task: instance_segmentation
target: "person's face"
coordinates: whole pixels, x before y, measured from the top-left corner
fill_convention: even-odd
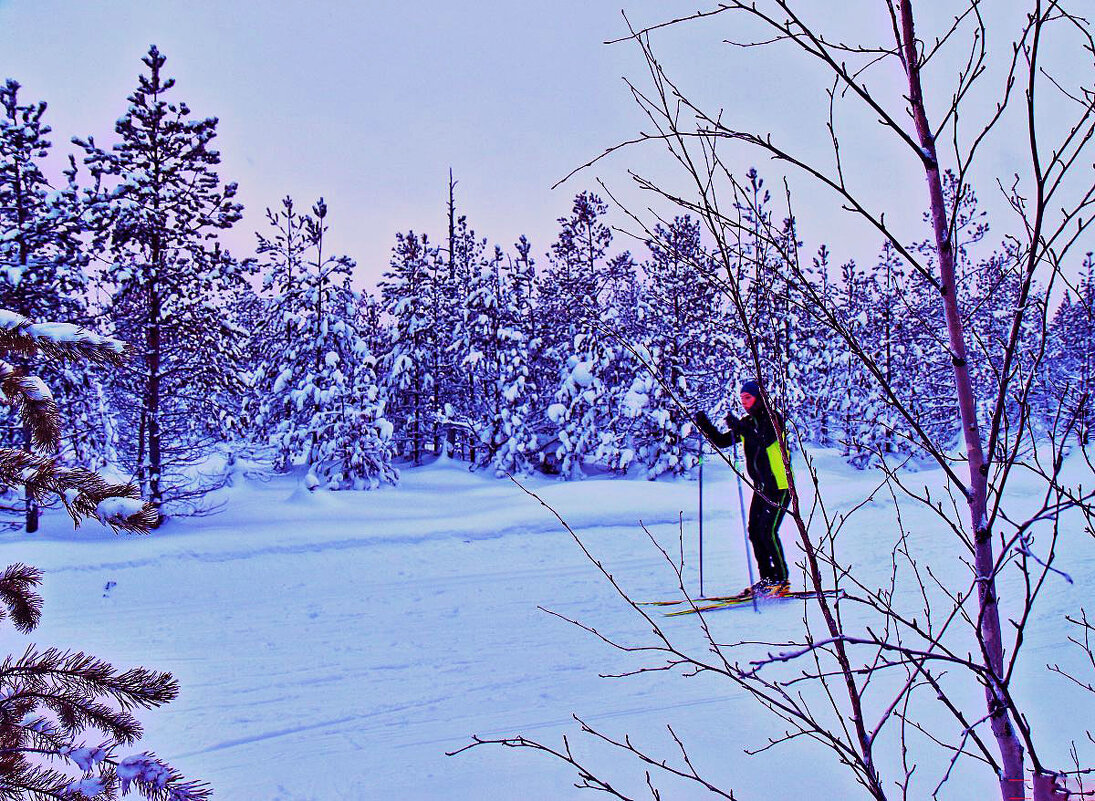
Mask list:
[[[752,395],[746,392],[742,392],[740,397],[742,405],[746,411],[750,411],[756,402],[756,398]]]

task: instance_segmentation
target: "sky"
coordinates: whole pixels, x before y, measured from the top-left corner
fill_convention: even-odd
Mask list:
[[[3,0],[0,5],[0,71],[23,84],[23,100],[46,99],[58,165],[74,134],[109,143],[114,121],[123,113],[150,43],[167,55],[167,73],[177,79],[176,99],[186,101],[198,116],[217,116],[223,179],[238,181],[246,217],[226,239],[238,256],[254,250],[254,232],[266,226],[263,211],[290,194],[301,208],[324,196],[329,207],[330,247],[357,260],[359,282],[371,286],[386,268],[396,232],[415,229],[439,243],[445,234],[449,169],[455,173],[457,207],[479,234],[508,249],[521,233],[529,236],[540,264],[574,195],[603,181],[628,208],[641,213],[652,200],[633,188],[628,169],[678,181],[661,147],[629,148],[553,189],[553,184],[604,149],[634,136],[645,124],[622,78],[642,79],[645,67],[634,44],[603,44],[626,33],[621,4],[637,27],[696,10],[693,0],[551,0],[409,3],[339,0],[277,0],[259,5],[200,0],[98,0]],[[736,22],[722,18],[661,32],[654,43],[671,73],[712,108],[727,108],[736,125],[772,132],[822,160],[827,158],[825,81],[792,52],[732,49],[723,40],[749,36]],[[860,189],[891,204],[890,218],[908,226],[909,237],[925,235],[920,216],[922,196],[897,199],[896,186],[923,193],[923,177],[914,158],[872,144],[878,125],[845,104],[840,126],[845,160],[862,175]],[[843,216],[835,199],[796,177],[796,212],[809,249],[826,240],[836,259],[873,257],[880,240]],[[843,13],[819,20],[840,36],[855,37],[889,23],[876,1],[848,0]],[[741,172],[756,163],[776,186],[782,172],[759,155],[743,151],[731,159]],[[925,25],[947,18],[953,4],[936,0],[919,5]],[[1004,136],[985,161],[1007,163],[1016,138]],[[875,85],[897,97],[901,85],[883,76]],[[993,13],[1011,12],[1017,0],[998,0]],[[634,230],[625,214],[613,212],[612,222]]]

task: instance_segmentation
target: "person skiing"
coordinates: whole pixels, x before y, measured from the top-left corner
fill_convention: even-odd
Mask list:
[[[707,439],[718,448],[728,447],[738,440],[743,442],[747,472],[752,481],[753,491],[748,520],[748,533],[759,570],[760,580],[741,593],[741,597],[785,595],[789,592],[789,574],[778,532],[790,500],[788,467],[783,454],[787,452],[783,421],[777,412],[765,408],[758,382],[749,379],[741,387],[741,402],[746,411],[745,417],[740,419],[730,412],[726,415],[727,433],[720,432],[702,410],[695,417],[695,423]]]

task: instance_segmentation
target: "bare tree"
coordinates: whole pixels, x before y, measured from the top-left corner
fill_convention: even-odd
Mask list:
[[[619,41],[638,45],[648,68],[649,83],[629,85],[651,128],[599,157],[645,144],[667,150],[688,187],[680,192],[632,171],[636,184],[704,220],[720,269],[716,279],[746,331],[749,359],[769,408],[780,408],[787,356],[752,335],[750,301],[759,288],[817,320],[846,350],[895,414],[894,435],[934,461],[947,480],[943,495],[914,485],[902,459],[876,449],[881,478],[874,493],[893,503],[896,533],[891,574],[883,581],[856,571],[840,550],[841,532],[856,512],[828,504],[807,451],[800,453],[810,479],[792,482],[790,508],[807,581],[817,592],[817,613],[798,642],[720,644],[703,622],[708,647],[700,655],[682,648],[604,571],[623,596],[652,626],[655,642],[614,646],[664,657],[663,669],[715,672],[740,685],[793,727],[788,737],[809,736],[827,744],[873,798],[887,798],[895,786],[903,797],[923,797],[912,741],[918,738],[945,755],[930,792],[936,796],[959,764],[982,765],[996,774],[1004,801],[1028,797],[1025,782],[1029,757],[1035,801],[1064,798],[1062,755],[1046,756],[1014,679],[1035,603],[1048,581],[1068,579],[1055,563],[1063,527],[1092,520],[1092,493],[1065,477],[1064,463],[1076,433],[1076,413],[1040,414],[1035,409],[1055,291],[1069,281],[1068,260],[1090,228],[1095,185],[1085,159],[1095,133],[1095,52],[1090,23],[1058,0],[1031,0],[1009,49],[997,41],[978,0],[967,0],[932,41],[917,35],[913,0],[886,0],[879,41],[849,44],[827,33],[815,5],[790,0],[727,0],[709,10],[638,29]],[[789,187],[783,222],[763,216],[734,170],[734,149],[745,145],[836,196],[843,208],[877,235],[936,293],[935,316],[909,320],[932,337],[952,371],[960,448],[925,425],[921,413],[800,261],[797,226]],[[831,157],[818,162],[766,132],[735,128],[732,113],[704,108],[673,78],[654,54],[653,39],[668,27],[712,24],[712,18],[731,19],[756,37],[728,44],[758,57],[774,48],[781,57],[801,57],[808,71],[828,81],[828,116],[820,131]],[[998,333],[984,337],[971,326],[971,310],[984,303],[961,273],[955,247],[960,202],[993,137],[1012,136],[1016,119],[1026,134],[1025,157],[995,173],[1007,213],[993,221],[1006,235],[1000,269],[1009,293],[1007,319]],[[869,176],[853,176],[841,145],[838,117],[846,107],[876,122],[877,142],[922,171],[928,190],[921,207],[932,231],[928,244],[917,249],[892,221],[914,196],[924,197],[920,183],[872,193]],[[950,564],[934,564],[916,550],[903,516],[908,504],[931,510],[941,536],[953,536]],[[748,237],[759,238],[779,254],[776,268],[750,279]],[[1016,474],[1037,476],[1044,491],[1033,506],[1007,492]],[[585,785],[609,792],[566,748],[550,751],[576,766]],[[644,754],[626,739],[621,746],[661,770],[689,772]],[[939,703],[952,723],[945,730],[921,709]],[[985,704],[978,710],[967,703],[971,687],[982,688]],[[1002,69],[990,70],[990,52],[1008,57]],[[902,88],[892,93],[874,90],[899,76]],[[954,174],[953,194],[944,191],[946,170]],[[656,227],[634,216],[648,238]],[[967,571],[960,585],[953,577],[956,566]],[[1013,627],[1001,626],[1003,602]],[[791,675],[780,668],[808,663]],[[974,364],[989,378],[977,380]]]

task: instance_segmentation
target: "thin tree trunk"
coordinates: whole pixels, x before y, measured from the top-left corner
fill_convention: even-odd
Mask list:
[[[147,397],[147,424],[149,469],[148,473],[149,485],[149,500],[159,509],[162,502],[161,475],[162,456],[161,451],[161,434],[159,420],[161,349],[161,301],[156,280],[149,280],[149,326],[147,340],[148,351],[146,356],[148,372]]]
[[[1000,789],[1003,800],[1026,799],[1024,783],[1024,748],[1009,718],[1003,689],[999,684],[1004,674],[1003,644],[995,582],[995,559],[987,515],[987,483],[988,467],[985,462],[966,350],[965,333],[956,295],[956,268],[935,144],[927,117],[922,93],[911,0],[900,0],[900,43],[908,79],[910,106],[920,145],[930,197],[932,221],[940,267],[943,303],[948,332],[956,390],[970,471],[970,483],[966,491],[974,542],[974,555],[979,607],[979,632],[985,665],[994,679],[986,683],[985,692],[991,728],[1000,750],[1002,766]]]
[[[37,533],[39,526],[39,506],[28,486],[24,488],[25,498],[25,527],[26,533]],[[24,440],[24,449],[30,454],[34,451],[34,446],[31,428],[28,424],[24,424],[23,428]]]
[[[20,266],[25,269],[29,263],[29,254],[25,231],[28,220],[27,199],[24,190],[23,174],[20,161],[15,159],[14,191],[19,235],[18,241],[19,261]],[[25,528],[27,533],[36,533],[39,526],[39,506],[28,486],[25,490]],[[32,432],[30,424],[23,424],[24,449],[29,453],[34,451]],[[33,312],[29,309],[20,309],[29,317],[33,317]]]

